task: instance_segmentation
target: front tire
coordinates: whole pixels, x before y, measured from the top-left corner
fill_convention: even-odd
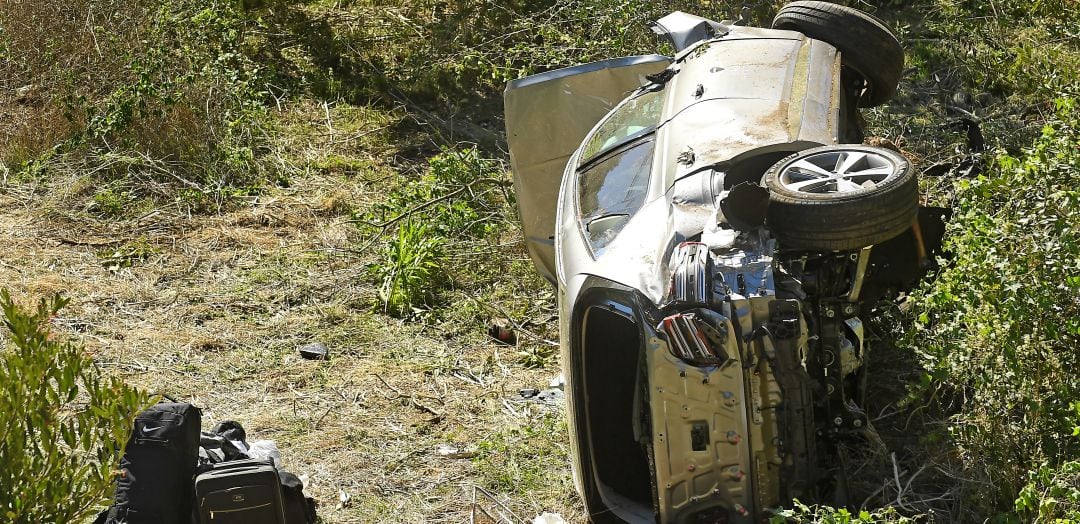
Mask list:
[[[830,250],[841,251],[858,249],[890,240],[912,226],[918,212],[918,184],[914,169],[904,157],[890,150],[867,146],[846,145],[813,148],[797,153],[782,160],[769,169],[763,178],[770,193],[767,224],[783,249]]]

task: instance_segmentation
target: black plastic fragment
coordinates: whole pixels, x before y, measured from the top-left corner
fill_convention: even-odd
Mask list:
[[[329,352],[327,346],[319,341],[301,346],[298,350],[302,357],[309,360],[329,360]]]

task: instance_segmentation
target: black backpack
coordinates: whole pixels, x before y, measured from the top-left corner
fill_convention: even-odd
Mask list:
[[[122,458],[113,505],[99,515],[94,524],[187,524],[192,522],[193,479],[199,459],[201,412],[195,406],[185,403],[160,403],[139,414]]]

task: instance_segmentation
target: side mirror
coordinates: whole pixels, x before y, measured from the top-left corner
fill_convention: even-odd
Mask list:
[[[650,24],[650,29],[659,36],[668,38],[678,53],[699,41],[722,36],[728,33],[728,28],[721,23],[679,11],[675,11]]]

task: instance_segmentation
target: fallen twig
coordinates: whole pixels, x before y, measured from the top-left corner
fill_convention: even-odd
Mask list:
[[[408,217],[417,212],[454,197],[468,190],[471,190],[473,184],[482,183],[507,184],[505,180],[490,178],[478,178],[457,189],[446,194],[424,202],[409,209],[389,220],[381,223],[373,223],[363,220],[357,219],[347,221],[350,223],[359,223],[377,228],[384,229]]]

